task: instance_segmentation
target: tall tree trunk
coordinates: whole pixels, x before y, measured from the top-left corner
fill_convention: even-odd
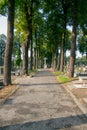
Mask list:
[[[62,39],[61,52],[60,67],[60,71],[63,72],[64,68],[64,48],[65,44],[64,46],[65,42],[65,36],[64,35],[66,34],[63,33]]]
[[[36,46],[34,49],[34,69],[36,69]]]
[[[28,38],[25,43],[22,44],[23,55],[23,59],[22,70],[21,74],[24,75],[28,75],[28,51],[30,39],[29,38],[29,34],[28,37],[26,38]]]
[[[29,44],[31,43],[32,39],[32,20],[33,6],[33,0],[31,0],[30,7],[31,8],[28,8],[26,0],[24,3],[24,9],[26,17],[26,19],[28,27],[27,26],[28,30],[28,35],[27,40],[22,47],[23,49],[23,64],[22,71],[22,75],[28,75],[28,54]]]
[[[54,53],[53,62],[53,68],[55,72],[56,69],[56,53]]]
[[[62,41],[61,49],[61,53],[60,66],[60,71],[63,72],[64,70],[64,62],[65,58],[64,60],[65,56],[64,58],[65,52],[65,41],[66,31],[67,17],[67,11],[68,7],[67,3],[64,2],[64,0],[62,0],[62,5],[64,14],[62,15],[64,15],[63,24],[63,28]]]
[[[34,69],[37,69],[37,32],[35,28],[35,44],[34,55],[35,53],[34,58],[35,58],[34,65]]]
[[[14,10],[15,6],[15,0],[8,0],[8,22],[7,27],[8,25],[7,32],[7,39],[5,52],[4,63],[4,85],[8,85],[11,84],[11,61],[12,53],[13,43],[13,39],[14,25],[14,12],[15,8]]]
[[[56,54],[56,52],[53,52],[52,57],[52,67],[54,71],[56,70],[57,66],[57,62],[56,57],[57,59]]]
[[[58,48],[57,55],[57,70],[61,69],[60,68],[60,55],[59,50]]]
[[[31,38],[30,51],[30,70],[33,70],[33,44],[32,33],[32,29],[31,31]]]
[[[30,63],[30,70],[33,70],[33,42],[32,31],[33,27],[32,26],[32,22],[33,10],[33,0],[31,0],[30,13],[30,24],[31,28],[30,26],[31,38],[31,47],[30,45],[31,49],[31,53],[30,60],[31,58]]]
[[[69,77],[73,77],[74,75],[74,67],[76,55],[75,52],[76,54],[76,37],[77,23],[77,0],[73,0],[73,23],[72,36],[71,48],[70,57],[69,70]]]

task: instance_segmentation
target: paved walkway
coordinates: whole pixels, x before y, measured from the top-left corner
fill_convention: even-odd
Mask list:
[[[73,100],[69,93],[58,83],[55,76],[48,70],[41,70],[33,77],[21,78],[17,79],[17,83],[18,81],[20,84],[19,90],[5,102],[0,109],[0,130],[87,130],[87,120],[82,113],[76,104]]]

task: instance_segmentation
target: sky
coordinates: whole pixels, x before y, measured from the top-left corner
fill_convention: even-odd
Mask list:
[[[7,35],[7,18],[3,16],[0,16],[0,34],[4,34]]]

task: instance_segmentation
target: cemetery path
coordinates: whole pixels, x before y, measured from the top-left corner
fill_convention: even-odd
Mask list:
[[[57,82],[56,77],[56,76],[52,74],[52,72],[46,69],[42,69],[44,70],[40,70],[34,77],[22,77],[17,79],[17,83],[18,81],[20,85],[18,90],[14,95],[10,96],[6,102],[4,103],[0,109],[0,130],[87,130],[87,120],[83,113],[81,111],[76,104],[73,99],[70,95],[64,88],[61,84]]]

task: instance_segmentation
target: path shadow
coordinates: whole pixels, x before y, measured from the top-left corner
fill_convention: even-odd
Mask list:
[[[36,77],[44,77],[51,76],[55,76],[55,74],[54,74],[49,70],[41,70],[43,71],[39,71],[33,76]]]
[[[13,103],[13,99],[11,97],[7,99],[4,103],[4,105],[11,105]]]
[[[20,84],[20,86],[30,86],[28,87],[33,86],[58,86],[60,84],[61,85],[63,83],[34,83],[30,84]]]
[[[37,74],[39,75],[34,75],[34,77],[54,77],[56,75],[50,74],[43,74],[45,75],[41,74]]]
[[[80,125],[87,124],[87,119],[84,114],[82,115],[78,115],[74,116],[64,117],[53,119],[51,119],[39,121],[30,122],[22,123],[17,124],[17,119],[15,125],[12,125],[0,127],[0,130],[58,130],[66,128],[69,128],[69,130],[73,127],[75,126],[79,126],[80,129]],[[20,121],[21,123],[21,120]]]

